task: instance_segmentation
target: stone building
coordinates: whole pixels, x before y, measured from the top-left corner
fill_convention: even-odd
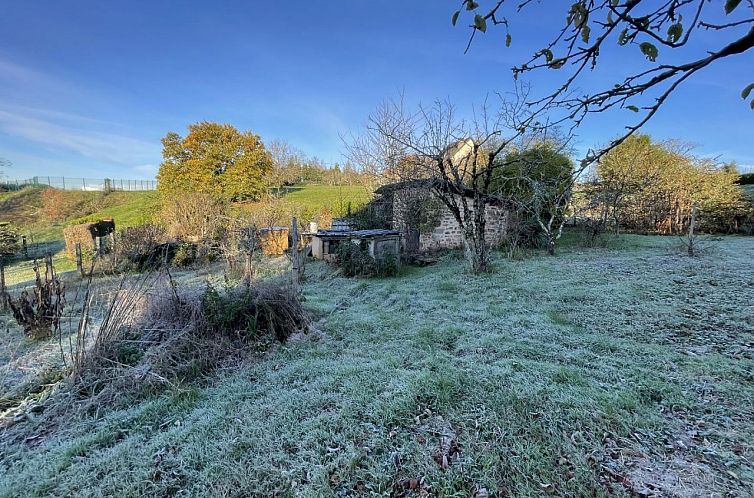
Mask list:
[[[442,249],[454,249],[463,247],[463,240],[461,229],[454,215],[429,187],[426,180],[415,180],[384,185],[376,190],[374,199],[369,207],[372,219],[379,225],[402,232],[406,252],[421,252]],[[509,211],[504,207],[495,205],[486,205],[486,217],[485,237],[489,247],[497,247],[505,241],[507,231]],[[468,198],[470,208],[473,200]]]

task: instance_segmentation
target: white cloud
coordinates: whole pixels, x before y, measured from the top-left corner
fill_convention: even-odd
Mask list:
[[[0,107],[0,132],[25,139],[55,149],[64,150],[80,154],[85,157],[117,165],[128,166],[145,162],[159,154],[159,147],[153,143],[116,133],[99,131],[86,128],[86,124],[91,124],[91,119],[64,113],[20,107]]]
[[[158,165],[152,164],[142,164],[144,165],[135,166],[133,169],[138,172],[144,174],[155,175],[159,169]]]

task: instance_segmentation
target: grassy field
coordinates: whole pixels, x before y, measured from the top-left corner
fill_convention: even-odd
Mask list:
[[[0,193],[0,221],[10,221],[20,228],[22,233],[35,242],[62,241],[62,230],[66,225],[101,219],[105,217],[113,217],[118,227],[130,227],[152,221],[159,207],[159,196],[157,192],[115,192],[105,195],[95,192],[80,192],[70,191],[64,192],[65,202],[64,219],[56,221],[45,220],[42,212],[44,188],[29,188],[16,192]],[[279,200],[281,212],[296,210],[306,213],[315,213],[325,206],[336,216],[345,215],[350,203],[351,209],[355,209],[367,202],[372,194],[363,186],[304,185],[290,188]],[[247,203],[242,206],[242,210],[253,211],[258,207],[259,203]]]
[[[198,496],[211,492],[213,496],[742,496],[754,495],[754,266],[754,238],[729,237],[709,242],[700,257],[683,257],[671,238],[626,236],[605,249],[564,248],[556,258],[538,254],[518,262],[496,258],[494,272],[472,276],[454,254],[432,267],[406,268],[398,278],[365,280],[339,278],[326,265],[310,264],[304,291],[307,305],[318,314],[321,333],[250,359],[199,384],[181,386],[157,396],[112,407],[72,420],[39,440],[0,440],[0,496]],[[21,423],[33,430],[34,414]]]
[[[348,186],[312,185],[305,185],[294,187],[289,187],[285,194],[273,203],[279,218],[276,223],[289,224],[291,213],[309,219],[315,218],[325,209],[332,217],[342,217],[348,214],[349,208],[354,211],[368,202],[372,194],[370,190],[363,186],[355,185]],[[261,209],[269,209],[270,203],[247,203],[236,206],[241,212],[252,213]]]
[[[316,209],[322,206],[332,206],[337,214],[346,214],[348,207],[348,203],[354,209],[366,203],[371,197],[371,191],[365,187],[357,185],[347,186],[309,185],[299,188],[294,188],[282,198],[284,201],[291,204],[297,204],[302,206],[307,209]]]

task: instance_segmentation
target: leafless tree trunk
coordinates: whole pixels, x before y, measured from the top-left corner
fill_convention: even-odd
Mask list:
[[[695,244],[695,232],[694,234],[695,227],[698,208],[698,204],[694,202],[692,209],[688,232],[687,239],[687,243],[688,255],[692,257],[694,256]]]

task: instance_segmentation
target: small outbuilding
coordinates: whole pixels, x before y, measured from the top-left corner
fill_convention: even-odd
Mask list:
[[[311,236],[311,244],[312,256],[316,259],[328,261],[334,261],[340,245],[346,243],[352,243],[358,245],[367,251],[369,255],[376,259],[392,258],[398,260],[401,250],[401,232],[397,230],[381,229],[354,230],[338,225],[333,224],[334,229],[328,230],[320,230]]]

